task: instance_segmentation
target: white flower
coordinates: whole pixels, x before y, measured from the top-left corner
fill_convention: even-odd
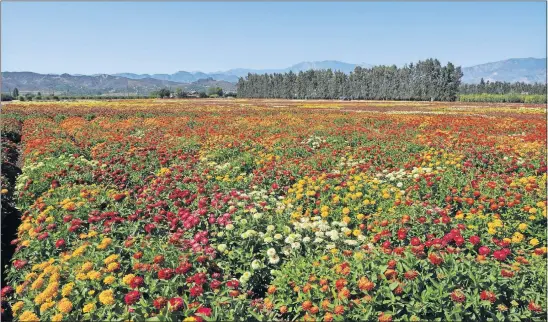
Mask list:
[[[403,187],[403,183],[401,182],[399,182],[395,185],[399,188]]]
[[[331,250],[329,249],[334,249],[336,247],[335,244],[328,244],[327,246],[326,244],[326,249]]]
[[[355,240],[349,239],[345,240],[344,241],[345,244],[353,246],[358,244],[359,243]]]
[[[224,234],[222,231],[218,233],[217,236],[220,237],[224,236]]]
[[[225,230],[233,230],[234,229],[234,225],[232,224],[227,224],[225,228],[227,229]]]
[[[308,237],[304,237],[302,240],[303,243],[307,243],[310,242],[311,238],[307,236]]]
[[[275,237],[273,238],[278,240],[283,238],[284,237],[280,234],[276,234],[273,236]]]
[[[299,249],[301,248],[301,244],[299,242],[295,242],[291,244],[291,247],[294,249]]]
[[[275,226],[273,225],[268,225],[266,229],[268,232],[273,231],[275,230]]]
[[[257,260],[254,260],[251,264],[252,269],[255,270],[259,269],[261,266],[261,261]]]
[[[317,237],[314,241],[314,243],[319,244],[317,243],[321,243],[325,240],[323,239],[318,237],[318,239]]]
[[[254,219],[258,220],[258,219],[262,218],[262,213],[254,213],[253,216]]]
[[[217,248],[220,252],[224,252],[227,248],[227,245],[225,244],[221,244],[217,246]]]
[[[272,257],[276,255],[276,250],[273,248],[271,248],[267,250],[267,255],[270,257]]]
[[[275,256],[269,258],[269,263],[272,264],[277,264],[280,260],[279,256],[275,255]]]
[[[273,238],[269,236],[267,237],[265,237],[264,240],[265,243],[271,243],[273,240]]]
[[[242,218],[239,222],[239,224],[244,225],[248,224],[247,223],[247,221],[245,218],[243,220]]]

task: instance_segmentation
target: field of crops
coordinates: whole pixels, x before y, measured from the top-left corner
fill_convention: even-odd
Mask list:
[[[3,315],[21,321],[129,320],[133,321],[286,320],[329,321],[354,320],[542,320],[546,319],[546,232],[546,109],[541,105],[459,103],[226,100],[152,100],[13,103],[3,106],[2,123],[3,172],[19,163],[22,172],[14,183],[2,177],[2,199],[16,204],[22,218],[11,246],[16,250],[7,268],[7,285],[2,288]]]

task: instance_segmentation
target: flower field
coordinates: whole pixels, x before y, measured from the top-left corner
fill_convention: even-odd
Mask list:
[[[547,299],[546,178],[546,109],[540,105],[396,102],[349,102],[344,101],[224,100],[141,100],[106,102],[13,103],[3,106],[3,131],[21,135],[20,143],[2,138],[3,154],[20,150],[21,173],[13,184],[2,176],[2,195],[14,199],[21,216],[16,239],[11,242],[16,251],[7,267],[7,283],[2,289],[3,316],[19,321],[83,321],[88,320],[151,321],[276,320],[336,321],[349,320],[408,321],[431,320],[546,320]]]

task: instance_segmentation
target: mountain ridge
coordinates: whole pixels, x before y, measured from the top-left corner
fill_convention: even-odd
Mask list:
[[[21,91],[34,92],[62,92],[83,94],[110,93],[147,93],[165,87],[182,88],[186,90],[205,90],[211,86],[217,86],[226,91],[236,91],[235,84],[240,77],[245,77],[249,73],[283,73],[291,71],[296,73],[312,69],[327,69],[338,70],[348,73],[358,66],[369,68],[374,66],[369,64],[354,64],[333,60],[325,60],[323,61],[306,61],[281,69],[254,69],[238,68],[212,73],[179,71],[172,74],[147,74],[125,73],[85,75],[55,74],[42,74],[30,72],[2,72],[2,91],[5,92],[16,87]],[[482,78],[486,81],[499,81],[532,83],[537,82],[546,83],[546,58],[514,58],[471,66],[462,68],[464,75],[462,79],[462,83],[479,83]]]

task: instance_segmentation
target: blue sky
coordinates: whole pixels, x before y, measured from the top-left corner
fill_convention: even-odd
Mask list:
[[[71,3],[3,2],[1,10],[1,67],[3,71],[31,71],[43,73],[79,73],[83,74],[124,72],[145,73],[171,73],[181,70],[210,72],[235,68],[284,68],[302,61],[337,60],[352,63],[389,64],[399,65],[431,57],[437,58],[443,63],[449,61],[466,66],[511,58],[546,57],[546,2],[486,2],[421,2],[411,3],[345,2],[303,2],[299,3],[279,2],[227,2],[223,3],[165,2],[105,2]]]

